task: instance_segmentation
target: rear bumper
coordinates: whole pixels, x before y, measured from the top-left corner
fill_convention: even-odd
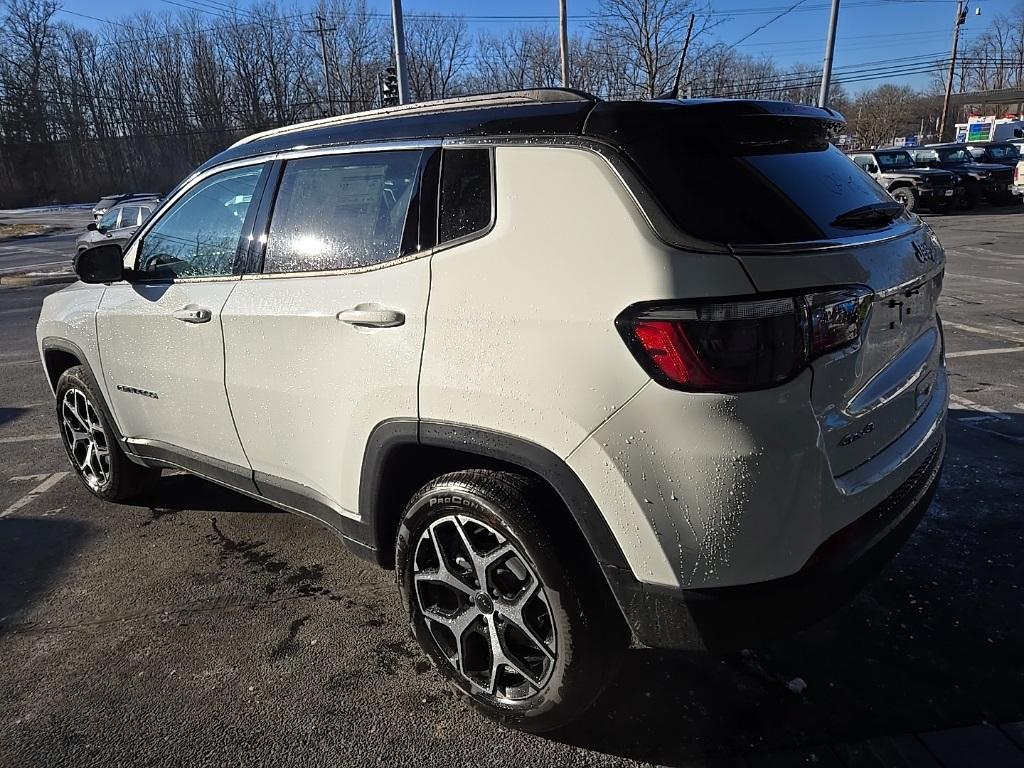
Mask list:
[[[922,464],[892,493],[864,515],[826,539],[796,574],[750,585],[680,590],[638,582],[629,572],[607,567],[605,571],[621,608],[639,643],[655,648],[730,650],[753,646],[794,631],[820,620],[844,604],[890,561],[922,519],[937,488],[945,453],[945,433],[940,431]]]

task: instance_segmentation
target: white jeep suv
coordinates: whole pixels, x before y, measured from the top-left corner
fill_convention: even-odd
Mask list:
[[[442,674],[489,716],[531,730],[549,730],[579,715],[598,696],[626,642],[660,648],[736,648],[807,623],[839,605],[895,552],[928,507],[943,460],[947,390],[941,327],[936,312],[945,255],[930,229],[891,198],[827,140],[843,123],[836,112],[780,103],[724,100],[607,102],[577,92],[552,90],[472,97],[328,119],[250,136],[206,163],[177,188],[124,248],[100,245],[77,256],[79,283],[46,298],[37,339],[70,462],[90,492],[110,501],[128,499],[169,467],[182,469],[321,522],[361,556],[395,570],[414,634]]]

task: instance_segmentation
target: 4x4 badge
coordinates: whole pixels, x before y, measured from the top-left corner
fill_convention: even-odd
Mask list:
[[[915,240],[912,244],[917,260],[922,263],[934,262],[938,262],[938,255],[934,246],[927,242],[916,242]]]

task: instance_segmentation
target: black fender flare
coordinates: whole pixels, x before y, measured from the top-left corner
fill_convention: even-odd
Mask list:
[[[537,476],[549,484],[570,512],[602,569],[613,568],[629,572],[629,566],[605,519],[588,491],[575,473],[560,457],[536,443],[505,433],[453,422],[408,418],[385,420],[376,426],[369,436],[362,463],[359,490],[359,512],[367,526],[371,539],[368,543],[378,554],[379,559],[393,548],[393,522],[382,510],[381,500],[388,481],[387,464],[394,451],[411,446],[446,449],[516,466]]]
[[[93,387],[99,397],[99,404],[112,428],[119,443],[127,453],[131,453],[111,409],[104,396],[104,391],[84,352],[78,345],[71,341],[60,337],[44,337],[40,345],[44,356],[43,363],[46,376],[51,381],[50,372],[45,360],[45,352],[52,350],[57,350],[74,356],[85,369]],[[54,389],[57,381],[53,381]]]

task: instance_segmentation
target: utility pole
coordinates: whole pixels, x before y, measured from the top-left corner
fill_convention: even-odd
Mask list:
[[[840,0],[832,0],[829,25],[827,36],[827,43],[823,63],[823,70],[818,102],[819,107],[827,107],[834,55],[835,37],[836,37]]]
[[[394,42],[398,88],[399,104],[405,104],[411,102],[411,95],[409,91],[405,50],[405,41],[401,0],[392,0],[392,7]]]
[[[967,16],[967,11],[962,0],[958,0],[956,14],[954,22],[951,56],[947,76],[945,92],[939,128],[938,138],[941,143],[944,139],[949,112],[950,101],[955,69],[960,28],[965,23]]]
[[[560,41],[561,66],[562,88],[569,88],[569,65],[567,17],[567,0],[559,0],[559,19]]]
[[[325,20],[321,14],[316,15],[317,28],[314,30],[304,30],[308,33],[315,33],[319,35],[320,41],[326,94],[328,103],[327,108],[327,114],[333,115],[335,111],[334,106],[333,84],[329,66],[328,48],[326,35],[337,30],[333,27],[329,28],[325,28]]]

